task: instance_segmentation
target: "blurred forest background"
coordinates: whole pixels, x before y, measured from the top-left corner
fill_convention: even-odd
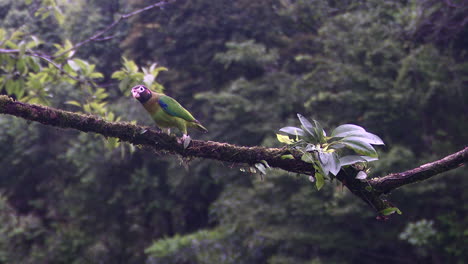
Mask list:
[[[158,74],[157,82],[165,87],[165,92],[186,106],[210,131],[206,134],[191,133],[193,138],[245,145],[281,146],[275,135],[279,128],[298,124],[296,113],[319,120],[328,129],[344,123],[358,124],[381,137],[387,145],[379,148],[380,160],[372,165],[372,177],[409,169],[459,150],[468,144],[468,6],[465,0],[344,0],[178,0],[163,7],[143,12],[126,20],[109,33],[110,38],[85,44],[67,57],[82,59],[67,63],[68,71],[91,81],[64,81],[49,64],[24,51],[29,48],[57,54],[109,25],[122,15],[152,3],[141,0],[17,1],[0,0],[0,49],[21,49],[19,54],[0,53],[1,94],[9,94],[20,100],[44,104],[63,109],[100,114],[110,120],[133,121],[146,125],[153,125],[148,115],[129,94],[130,85],[141,80],[135,72],[156,63],[169,69]],[[447,172],[428,181],[406,186],[392,193],[389,197],[404,213],[385,222],[375,221],[375,212],[337,182],[328,183],[320,192],[306,178],[271,169],[262,182],[259,176],[241,172],[240,167],[209,160],[191,160],[186,170],[179,158],[105,140],[100,136],[31,123],[19,118],[2,115],[0,119],[0,263],[270,263],[465,263],[468,258],[466,243],[468,239],[468,172],[466,167]],[[113,74],[123,68],[127,75]]]

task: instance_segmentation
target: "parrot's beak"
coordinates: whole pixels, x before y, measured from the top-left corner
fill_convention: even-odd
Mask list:
[[[135,98],[139,98],[140,96],[139,92],[135,90],[132,90],[132,96]]]

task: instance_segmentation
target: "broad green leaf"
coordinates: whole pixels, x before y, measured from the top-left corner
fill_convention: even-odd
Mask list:
[[[21,41],[19,45],[20,53],[19,52],[19,57],[23,57],[25,53],[26,49],[26,43],[23,41]]]
[[[80,107],[81,107],[81,103],[77,102],[79,101],[70,100],[68,101],[66,101],[65,104],[74,105]]]
[[[304,131],[300,128],[294,127],[288,126],[290,127],[284,127],[279,130],[281,132],[287,133],[288,134],[296,136],[298,135],[300,136],[304,136]]]
[[[335,152],[333,152],[332,155],[332,160],[331,158],[332,165],[330,167],[330,173],[331,173],[336,176],[339,172],[341,169],[341,165],[339,157],[337,153]]]
[[[314,128],[315,134],[320,143],[325,143],[326,133],[325,131],[319,122],[315,120],[313,120],[314,124]]]
[[[319,173],[315,173],[315,181],[317,190],[319,190],[323,187],[324,183],[324,177],[323,175]]]
[[[383,215],[390,215],[396,212],[396,213],[400,215],[403,213],[396,207],[389,207],[387,208],[382,210],[379,212]]]
[[[277,136],[278,141],[282,143],[288,144],[292,144],[293,142],[289,137],[289,136],[278,134],[276,134]]]
[[[40,64],[38,60],[38,58],[32,57],[27,57],[26,60],[27,63],[30,68],[35,72],[39,72],[40,70]]]
[[[329,145],[328,145],[327,149],[340,149],[345,147],[347,146],[342,143],[336,142],[334,142],[332,143]]]
[[[358,131],[364,131],[365,133],[365,129],[359,126],[352,124],[345,124],[337,127],[333,130],[331,136],[334,137],[344,137],[346,136],[350,133]]]
[[[341,168],[340,160],[339,159],[337,154],[333,152],[319,152],[319,158],[324,175],[325,176],[326,176],[330,173],[334,174],[332,175],[337,175]]]
[[[89,64],[85,61],[80,59],[73,59],[73,63],[74,61],[82,71],[83,69],[83,71],[89,68]]]
[[[64,15],[63,14],[59,8],[57,7],[59,6],[54,6],[53,13],[54,11],[54,16],[57,21],[59,25],[62,25],[65,19]]]
[[[72,70],[76,72],[79,71],[81,69],[79,65],[73,60],[68,60],[67,63],[71,68],[72,69],[74,69]]]
[[[131,81],[131,79],[127,77],[123,78],[119,84],[119,89],[124,92],[130,93],[129,85]]]
[[[346,145],[349,148],[353,150],[357,153],[363,155],[376,158],[378,155],[375,149],[369,143],[361,141],[347,140],[343,140],[342,143]]]
[[[126,68],[129,73],[134,73],[138,72],[138,67],[134,61],[133,60],[129,60],[124,57],[123,58],[124,63],[123,61],[123,63],[125,68]]]
[[[354,164],[362,162],[370,162],[378,160],[378,158],[376,157],[363,156],[353,155],[349,155],[347,156],[341,157],[340,160],[341,166],[345,166]]]
[[[20,58],[16,63],[16,67],[19,72],[24,75],[27,74],[28,70],[28,67],[26,65],[26,58]]]
[[[315,132],[314,129],[313,125],[303,116],[301,114],[297,114],[298,117],[303,127],[306,131],[307,132],[312,136],[316,138],[317,138],[314,132]]]
[[[98,99],[101,100],[102,100],[108,97],[108,94],[104,88],[97,88],[96,91],[93,96]]]
[[[104,78],[103,74],[99,72],[93,72],[88,76],[91,78],[95,79],[100,78]]]
[[[127,74],[123,71],[117,71],[113,73],[111,77],[111,78],[121,80],[126,77],[127,77]]]
[[[341,166],[345,166],[350,165],[361,162],[365,162],[367,161],[363,156],[353,155],[349,155],[347,156],[341,157],[340,160]]]
[[[315,160],[312,154],[307,152],[303,154],[301,158],[302,161],[309,163],[314,163],[315,161]]]
[[[12,49],[19,49],[18,45],[14,42],[9,40],[5,42],[5,46]]]
[[[332,165],[330,160],[332,159],[332,153],[326,152],[318,152],[318,154],[319,160],[325,177],[326,176],[329,174]]]
[[[294,156],[290,154],[285,154],[287,155],[283,155],[282,154],[281,159],[294,159]]]
[[[17,30],[14,32],[13,33],[10,38],[10,40],[17,40],[22,39],[25,34],[23,31]]]
[[[158,74],[162,71],[168,71],[168,68],[164,67],[158,67],[153,70],[151,70],[152,75],[156,76],[154,77],[157,78]]]
[[[364,141],[370,144],[377,145],[384,145],[384,142],[377,135],[364,131],[360,131],[356,133],[351,133],[347,135],[344,139],[353,138],[359,138],[359,140]]]

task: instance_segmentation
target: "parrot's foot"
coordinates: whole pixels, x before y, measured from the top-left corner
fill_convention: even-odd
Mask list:
[[[181,142],[179,143],[183,143],[184,149],[186,149],[189,145],[191,141],[191,137],[189,135],[185,134],[184,133],[181,139]]]

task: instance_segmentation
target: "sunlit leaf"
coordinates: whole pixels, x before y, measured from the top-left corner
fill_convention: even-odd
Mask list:
[[[62,25],[65,19],[65,18],[62,12],[59,8],[58,6],[54,6],[53,10],[55,19],[56,19],[59,25]]]
[[[290,127],[284,127],[279,130],[281,132],[283,132],[292,135],[297,136],[295,135],[304,136],[304,131],[300,128],[294,127],[288,126]]]
[[[104,75],[102,73],[98,72],[93,72],[88,76],[91,78],[95,79],[100,78],[104,78]]]
[[[277,136],[278,141],[282,143],[288,144],[292,144],[293,142],[289,137],[289,136],[278,134],[276,134]]]
[[[387,208],[382,210],[379,212],[383,215],[390,215],[396,213],[400,215],[403,213],[396,207],[389,207]]]
[[[121,80],[126,77],[127,77],[127,74],[123,71],[117,71],[113,73],[111,77],[111,78]]]
[[[317,190],[319,190],[323,187],[324,183],[325,182],[324,177],[323,175],[319,173],[315,173],[315,181]]]
[[[81,103],[77,102],[79,101],[70,100],[68,101],[66,101],[65,104],[74,105],[80,107],[81,107]]]
[[[287,155],[283,155],[282,154],[281,159],[294,159],[294,156],[290,154],[285,154]]]
[[[359,126],[352,124],[345,124],[337,127],[332,131],[331,136],[334,137],[344,137],[353,132],[360,131],[364,131],[365,133],[365,129]]]
[[[76,72],[80,70],[80,66],[73,60],[68,60],[67,63],[73,70],[74,71]]]

